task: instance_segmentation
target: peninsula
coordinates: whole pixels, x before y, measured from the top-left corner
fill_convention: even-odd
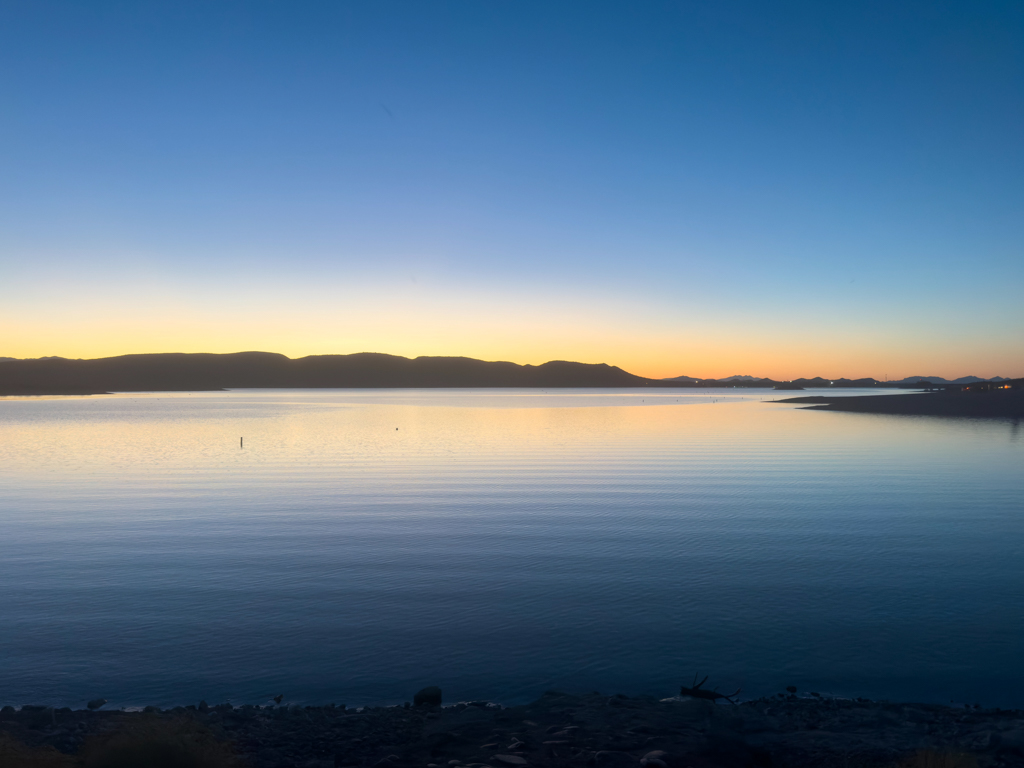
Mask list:
[[[942,391],[908,394],[856,396],[805,396],[774,401],[778,403],[806,404],[808,409],[896,415],[919,415],[986,418],[1024,418],[1024,379],[1002,381],[998,387],[980,388],[976,385]]]

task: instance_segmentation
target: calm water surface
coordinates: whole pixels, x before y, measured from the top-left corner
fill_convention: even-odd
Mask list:
[[[786,685],[842,695],[1024,706],[1024,442],[1014,422],[878,416],[809,411],[766,402],[780,394],[755,390],[650,390],[245,391],[0,401],[0,703],[78,705],[100,695],[116,706],[222,701],[263,703],[277,692],[298,703],[401,702],[426,683],[442,685],[448,699],[529,700],[549,688],[670,695],[696,672],[750,695],[773,694]]]

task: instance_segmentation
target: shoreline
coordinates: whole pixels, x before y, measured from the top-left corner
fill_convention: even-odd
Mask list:
[[[664,699],[592,693],[578,695],[549,691],[530,704],[509,707],[486,701],[441,704],[441,690],[431,687],[410,698],[419,703],[385,707],[289,706],[287,701],[265,707],[197,704],[165,710],[150,707],[142,712],[3,707],[0,711],[0,736],[29,750],[46,751],[56,760],[86,751],[137,739],[181,738],[184,733],[207,749],[235,756],[210,765],[238,765],[253,768],[515,768],[570,766],[577,768],[720,768],[854,766],[940,765],[945,766],[1024,766],[1024,710],[828,698],[787,693],[733,704],[680,696]],[[923,753],[943,762],[912,762]]]
[[[771,402],[785,404],[803,404],[807,406],[804,410],[818,410],[873,414],[935,416],[977,418],[1024,418],[1024,389],[1000,391],[976,392],[934,392],[890,395],[840,396],[814,395],[776,400]]]

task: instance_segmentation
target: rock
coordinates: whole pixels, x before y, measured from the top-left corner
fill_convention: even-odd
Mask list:
[[[638,762],[635,757],[627,752],[605,750],[597,752],[594,756],[594,760],[595,768],[634,768]]]
[[[526,760],[520,756],[499,754],[501,755],[494,755],[490,760],[495,761],[507,766],[525,766],[528,764]]]
[[[645,743],[637,739],[628,739],[612,734],[604,745],[610,751],[627,751],[639,749],[643,747]]]
[[[431,757],[439,757],[454,745],[460,742],[460,737],[454,733],[450,732],[435,732],[427,735],[427,742],[431,752]]]
[[[204,700],[201,700],[198,705],[198,710],[201,712],[207,712],[209,709],[208,703]]]
[[[417,692],[414,696],[413,702],[415,706],[440,706],[442,703],[442,690],[436,686],[428,686]]]
[[[101,698],[90,700],[87,704],[87,708],[94,711],[99,709],[103,707],[107,702],[108,700]]]
[[[639,724],[630,729],[630,732],[637,734],[648,735],[656,735],[662,732],[661,730],[653,726],[645,724]]]
[[[670,761],[668,753],[661,750],[656,750],[647,753],[639,761],[641,766],[649,766],[652,768],[668,768]]]
[[[694,765],[706,766],[719,765],[719,763],[704,761],[694,762],[692,756],[686,756],[661,750],[655,750],[646,753],[639,761],[639,766],[648,766],[652,768],[690,768]],[[725,765],[748,765],[743,762],[735,763],[730,762]]]
[[[1024,729],[1015,729],[1002,732],[998,734],[998,738],[993,737],[992,741],[996,743],[1003,749],[1012,750],[1024,754]]]

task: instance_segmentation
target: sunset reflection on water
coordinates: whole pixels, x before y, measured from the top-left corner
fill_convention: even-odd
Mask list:
[[[456,698],[528,699],[551,687],[671,694],[678,680],[701,668],[757,694],[792,684],[846,694],[909,699],[1012,698],[1024,672],[1015,648],[1024,620],[1011,610],[1022,576],[1024,452],[1011,423],[813,412],[767,401],[791,394],[753,390],[451,391],[351,391],[325,390],[132,395],[0,402],[0,575],[9,586],[0,598],[9,631],[0,636],[4,686],[15,700],[69,703],[99,695],[124,705],[199,700],[261,701],[273,689],[304,701],[401,701],[423,681],[439,683]]]

